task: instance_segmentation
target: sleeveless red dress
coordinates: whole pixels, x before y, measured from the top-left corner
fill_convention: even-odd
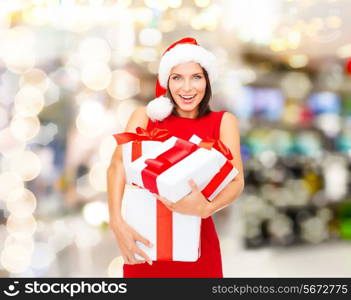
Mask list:
[[[157,278],[163,277],[172,278],[187,278],[194,277],[201,278],[205,277],[218,278],[223,278],[222,267],[222,263],[220,245],[218,237],[212,217],[211,216],[201,221],[201,256],[197,261],[193,262],[165,261],[154,261],[151,266],[147,263],[131,265],[129,264],[124,264],[123,269],[123,274],[124,278],[130,278],[135,277],[144,278],[148,277]],[[220,125],[222,117],[225,111],[219,112],[212,112],[205,116],[198,119],[192,119],[172,115],[161,121],[152,122],[150,119],[146,128],[150,130],[156,128],[168,129],[173,136],[188,140],[194,134],[198,135],[201,139],[207,137],[219,139],[220,135]]]

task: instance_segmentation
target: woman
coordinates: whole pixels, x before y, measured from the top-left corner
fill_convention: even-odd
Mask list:
[[[242,193],[244,186],[243,170],[240,153],[240,137],[237,117],[227,112],[211,112],[209,105],[211,94],[211,83],[216,77],[216,67],[215,58],[212,53],[198,45],[194,38],[184,38],[174,43],[166,50],[161,59],[156,87],[156,98],[145,107],[141,107],[135,110],[131,116],[126,128],[127,132],[134,132],[137,127],[146,128],[150,130],[154,128],[167,128],[171,134],[180,138],[189,139],[194,133],[202,138],[209,137],[222,140],[232,152],[234,158],[231,162],[240,173],[210,202],[206,199],[193,181],[188,181],[193,191],[175,204],[162,197],[157,197],[168,209],[180,213],[200,216],[202,220],[201,225],[201,256],[196,262],[156,261],[152,262],[148,256],[135,244],[137,240],[150,247],[154,247],[148,240],[130,227],[121,216],[121,203],[124,190],[125,180],[121,154],[121,147],[117,147],[108,170],[108,187],[110,222],[110,226],[115,236],[124,260],[124,277],[223,277],[220,246],[212,216],[216,212],[230,204]],[[137,260],[133,254],[139,254],[144,260]]]

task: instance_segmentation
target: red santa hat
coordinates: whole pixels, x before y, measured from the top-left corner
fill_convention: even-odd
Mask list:
[[[167,92],[167,85],[171,69],[175,66],[179,64],[192,61],[200,64],[207,72],[211,83],[217,79],[217,67],[216,58],[211,52],[200,46],[194,38],[187,37],[177,41],[168,47],[161,57],[158,73],[158,78],[156,84],[156,98],[148,103],[146,111],[149,118],[154,121],[157,120],[161,121],[170,115],[173,109],[173,103],[168,97],[164,96]]]

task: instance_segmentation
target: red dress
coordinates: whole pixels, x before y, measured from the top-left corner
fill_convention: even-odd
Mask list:
[[[180,278],[197,277],[223,278],[222,267],[222,263],[220,245],[218,237],[212,217],[211,216],[201,221],[201,257],[195,262],[163,261],[154,261],[151,266],[147,263],[131,265],[125,263],[123,267],[124,278],[137,277],[141,278],[150,277],[176,277]],[[219,139],[220,133],[220,125],[222,117],[225,111],[219,112],[212,112],[205,116],[198,119],[192,119],[171,115],[161,122],[157,121],[153,122],[149,120],[147,129],[160,128],[169,130],[172,135],[188,140],[194,133],[201,138],[209,137]]]

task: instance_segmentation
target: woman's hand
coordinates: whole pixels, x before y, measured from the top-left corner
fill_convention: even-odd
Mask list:
[[[110,226],[114,234],[117,241],[118,246],[121,252],[125,264],[138,264],[147,262],[152,266],[152,261],[147,254],[143,251],[136,245],[136,241],[139,241],[149,247],[153,247],[150,241],[142,236],[137,232],[128,224],[122,219],[117,220],[119,221],[114,222],[110,222]],[[143,260],[137,260],[134,255],[135,253],[139,255],[145,259]]]
[[[174,203],[163,197],[156,194],[152,194],[158,199],[166,206],[172,211],[174,212],[191,215],[199,216],[203,218],[207,218],[211,215],[210,208],[210,203],[204,196],[201,191],[193,180],[189,180],[189,184],[192,190],[192,192],[178,201]]]

